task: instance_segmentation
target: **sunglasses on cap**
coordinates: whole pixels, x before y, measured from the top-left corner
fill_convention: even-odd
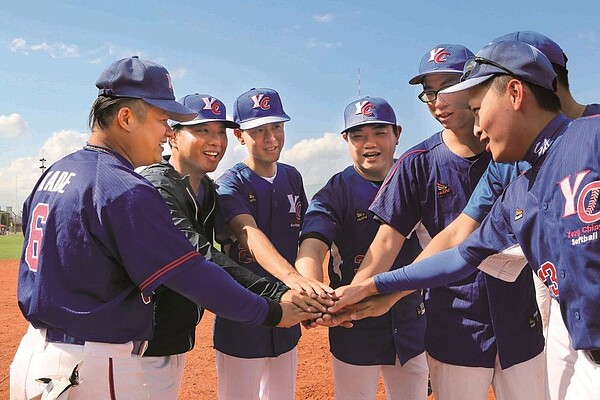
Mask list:
[[[514,72],[500,64],[491,60],[481,57],[475,56],[467,61],[465,64],[462,77],[461,78],[461,82],[467,80],[472,74],[476,73],[480,69],[482,65],[491,65],[501,70],[514,77],[518,77]]]

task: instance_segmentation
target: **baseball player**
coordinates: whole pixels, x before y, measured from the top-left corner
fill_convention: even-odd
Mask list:
[[[474,265],[490,274],[509,281],[517,277],[524,265],[517,244],[521,246],[529,264],[538,276],[545,276],[549,288],[559,300],[561,313],[577,354],[573,375],[566,390],[565,399],[597,399],[600,395],[600,338],[597,315],[592,311],[599,308],[597,285],[600,248],[598,238],[600,208],[596,200],[600,181],[598,152],[600,148],[600,119],[596,116],[570,120],[560,112],[560,101],[553,91],[556,86],[556,75],[549,60],[533,46],[517,41],[493,42],[478,52],[471,67],[465,70],[464,82],[447,90],[454,93],[469,89],[469,104],[483,130],[481,140],[486,142],[496,162],[528,161],[532,167],[510,184],[479,228],[461,245],[389,274],[384,274],[355,287],[340,290],[340,296],[345,297],[330,310],[336,310],[369,294],[441,284],[471,273]]]
[[[393,156],[401,131],[392,108],[383,98],[367,96],[352,102],[345,109],[345,127],[341,135],[347,143],[353,164],[335,175],[313,196],[304,219],[296,268],[304,275],[323,281],[322,266],[328,251],[331,252],[328,269],[330,285],[334,288],[350,283],[379,227],[368,209],[386,175],[394,163]],[[421,293],[416,292],[397,303],[386,315],[356,322],[352,328],[332,327],[329,331],[330,350],[332,354],[335,399],[376,399],[380,372],[383,377],[387,398],[422,399],[427,397],[428,370],[423,344],[426,323]],[[417,240],[414,236],[405,243],[393,266],[401,266],[411,262],[421,250]]]
[[[212,261],[223,267],[235,280],[255,293],[266,296],[276,301],[290,301],[299,298],[289,288],[280,282],[259,276],[240,266],[212,246],[216,196],[213,181],[206,174],[215,170],[227,149],[227,128],[238,128],[239,124],[226,119],[226,107],[220,100],[210,95],[195,93],[181,98],[178,102],[198,113],[197,117],[188,122],[168,121],[175,133],[169,139],[171,155],[141,171],[141,175],[148,179],[158,190],[167,203],[173,222],[186,236],[199,252]],[[185,363],[185,353],[194,347],[196,326],[202,317],[203,309],[175,291],[163,287],[155,293],[154,334],[142,359],[146,385],[151,399],[164,400],[177,398]],[[322,308],[314,299],[306,298],[306,302]],[[299,304],[304,307],[308,304]]]
[[[491,162],[474,191],[463,213],[446,229],[433,239],[432,243],[423,251],[423,257],[459,244],[480,225],[496,200],[508,184],[531,166],[527,161],[510,163],[501,163]],[[550,302],[550,292],[544,284],[543,290],[538,290],[538,305],[540,309],[544,326],[552,337],[547,343],[546,352],[550,398],[555,400],[564,398],[567,385],[572,375],[576,352],[572,347],[561,317],[558,302]],[[518,31],[498,37],[493,41],[510,40],[517,40],[531,45],[541,51],[551,62],[557,77],[557,94],[560,100],[562,112],[569,118],[576,118],[600,113],[600,104],[583,105],[576,102],[571,95],[569,88],[566,56],[558,44],[544,35],[530,31]],[[554,310],[554,314],[550,313],[550,307]],[[543,280],[535,279],[536,284]]]
[[[437,399],[485,399],[491,384],[498,399],[542,399],[545,394],[545,366],[543,352],[544,342],[536,304],[531,273],[523,273],[516,285],[510,285],[479,272],[446,286],[429,289],[426,293],[427,326],[425,342],[433,392]],[[489,163],[490,157],[484,146],[473,134],[473,116],[469,110],[452,106],[438,97],[438,92],[458,82],[465,63],[473,54],[462,45],[439,44],[423,56],[419,69],[419,74],[410,80],[409,84],[423,84],[423,90],[419,97],[445,129],[405,153],[396,164],[381,188],[370,209],[383,222],[354,280],[358,282],[376,272],[386,270],[390,265],[390,258],[395,257],[405,237],[415,233],[424,245],[454,219],[464,207],[473,189]],[[527,381],[527,387],[516,392],[514,382]],[[448,341],[454,342],[454,346],[447,346]]]
[[[189,121],[197,114],[175,101],[168,71],[160,65],[133,57],[116,61],[103,71],[96,84],[100,92],[90,111],[91,136],[85,148],[61,159],[46,170],[25,202],[23,209],[24,243],[19,272],[18,299],[20,309],[31,325],[21,341],[10,369],[10,399],[28,399],[41,394],[48,398],[57,398],[60,391],[70,391],[69,399],[148,398],[140,360],[153,329],[153,291],[163,284],[215,312],[237,321],[256,324],[289,326],[318,314],[302,311],[292,303],[278,304],[256,295],[239,285],[220,267],[205,259],[173,224],[164,201],[153,186],[133,171],[136,166],[147,165],[160,161],[163,144],[172,132],[166,119]]]
[[[308,292],[322,293],[332,290],[322,283],[302,277],[291,265],[296,259],[300,229],[307,204],[301,176],[294,167],[277,162],[284,144],[284,123],[290,119],[284,110],[279,94],[275,90],[264,88],[255,88],[239,96],[234,103],[233,118],[241,127],[233,131],[239,142],[247,147],[248,157],[225,172],[216,182],[221,224],[216,224],[217,240],[228,247],[229,256],[241,265],[262,276],[275,276],[290,286],[289,279],[301,281],[300,288]],[[294,399],[297,365],[297,344],[301,334],[299,325],[288,329],[261,327],[251,327],[226,318],[216,317],[214,335],[218,375],[218,395],[220,399]]]

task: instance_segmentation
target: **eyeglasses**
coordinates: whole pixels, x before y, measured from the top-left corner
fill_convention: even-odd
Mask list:
[[[437,90],[426,90],[422,92],[418,95],[419,100],[423,102],[424,103],[429,103],[434,102],[437,100],[439,92],[448,88],[454,85],[455,84],[451,84],[443,87]]]
[[[461,82],[465,80],[479,69],[481,65],[491,65],[502,70],[503,71],[512,76],[518,78],[518,76],[513,72],[500,64],[486,58],[480,57],[475,56],[466,62],[463,70],[463,74],[461,78]]]

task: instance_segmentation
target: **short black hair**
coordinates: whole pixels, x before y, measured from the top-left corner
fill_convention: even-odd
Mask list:
[[[495,91],[499,93],[503,93],[511,79],[519,79],[530,89],[540,107],[546,111],[555,112],[560,112],[561,108],[560,99],[554,91],[522,80],[517,77],[514,77],[510,75],[502,74],[504,75],[498,75],[493,78],[491,84]]]
[[[129,107],[137,114],[143,117],[146,115],[147,109],[143,100],[135,98],[123,97],[113,97],[101,95],[94,102],[90,110],[88,120],[88,124],[91,130],[97,124],[102,129],[106,129],[116,116],[119,110],[124,107]]]

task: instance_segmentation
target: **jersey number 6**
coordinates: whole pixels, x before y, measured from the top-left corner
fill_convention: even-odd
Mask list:
[[[38,203],[34,209],[29,228],[29,236],[26,249],[25,260],[30,270],[36,272],[38,268],[39,255],[43,244],[43,237],[44,233],[43,228],[44,227],[48,216],[49,208],[48,204],[42,203]]]

